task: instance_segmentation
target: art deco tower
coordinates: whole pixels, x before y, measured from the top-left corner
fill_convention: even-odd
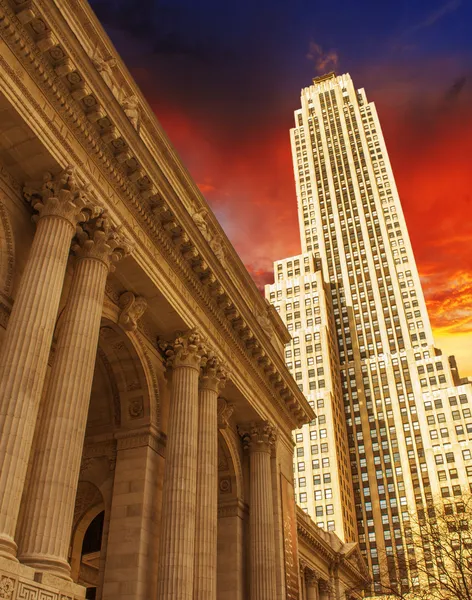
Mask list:
[[[367,100],[364,89],[356,90],[348,74],[337,77],[332,73],[315,79],[310,87],[303,89],[291,137],[302,247],[302,255],[275,262],[275,284],[266,286],[266,296],[279,312],[294,337],[286,349],[286,362],[317,413],[318,420],[295,433],[296,451],[294,470],[298,503],[323,527],[334,530],[346,540],[358,538],[374,577],[373,594],[391,581],[416,586],[420,582],[415,566],[415,551],[410,541],[410,511],[423,509],[441,497],[454,508],[458,495],[469,491],[472,480],[472,384],[459,378],[454,363],[435,348],[427,311],[402,209],[375,106]],[[398,563],[409,565],[408,574],[398,572]]]

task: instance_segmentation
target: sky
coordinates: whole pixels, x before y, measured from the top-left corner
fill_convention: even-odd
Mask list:
[[[420,274],[437,345],[447,354],[455,354],[462,376],[472,376],[472,34],[472,0],[323,0],[240,0],[236,2],[212,0],[90,0],[93,7],[183,161],[197,183],[259,287],[273,281],[272,261],[300,253],[300,246],[289,136],[294,110],[300,106],[300,91],[316,76],[332,70],[350,74],[357,88],[365,88],[369,100],[376,103]]]

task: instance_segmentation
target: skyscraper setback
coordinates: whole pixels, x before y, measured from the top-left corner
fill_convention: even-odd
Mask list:
[[[301,94],[301,108],[295,111],[295,127],[290,130],[303,254],[275,262],[275,283],[266,287],[266,297],[276,308],[293,336],[285,351],[287,364],[318,415],[317,420],[295,433],[294,475],[298,502],[320,526],[334,531],[348,542],[358,538],[373,575],[372,593],[380,592],[393,584],[417,586],[421,583],[410,533],[410,514],[442,499],[454,509],[460,494],[470,491],[472,483],[472,384],[459,376],[453,359],[448,359],[436,348],[403,213],[375,106],[368,100],[364,89],[356,90],[349,75],[317,77]],[[397,567],[408,564],[408,574]]]

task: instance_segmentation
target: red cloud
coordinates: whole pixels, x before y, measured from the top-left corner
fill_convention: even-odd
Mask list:
[[[370,99],[376,101],[421,277],[433,327],[443,338],[471,330],[472,300],[472,253],[470,249],[472,238],[472,171],[469,166],[472,150],[472,104],[461,89],[465,86],[455,84],[448,90],[432,89],[427,72],[412,76],[405,65],[393,66],[387,69],[373,68],[363,77],[356,76],[355,82],[364,83]],[[300,253],[296,202],[289,138],[292,114],[283,119],[267,120],[242,130],[232,126],[229,115],[225,130],[217,126],[211,116],[191,119],[185,111],[161,107],[156,112],[186,165],[204,193],[259,287],[272,280],[272,264],[274,260]],[[436,75],[439,68],[452,70],[446,62],[431,72]],[[294,92],[293,107],[299,106]],[[467,367],[472,373],[472,363]]]

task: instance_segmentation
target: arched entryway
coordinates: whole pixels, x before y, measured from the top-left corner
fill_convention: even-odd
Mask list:
[[[87,587],[87,596],[96,600],[114,600],[125,596],[123,589],[125,585],[129,597],[141,598],[152,597],[156,587],[159,507],[160,502],[159,483],[162,479],[163,458],[159,453],[158,437],[159,405],[158,388],[151,357],[138,333],[123,331],[112,318],[102,320],[76,502],[76,514],[72,535],[70,556],[73,580]]]
[[[217,600],[242,600],[248,597],[249,592],[246,571],[246,557],[245,553],[248,523],[248,513],[244,498],[244,488],[239,439],[230,429],[222,429],[219,434],[218,453],[218,551],[217,574]]]

